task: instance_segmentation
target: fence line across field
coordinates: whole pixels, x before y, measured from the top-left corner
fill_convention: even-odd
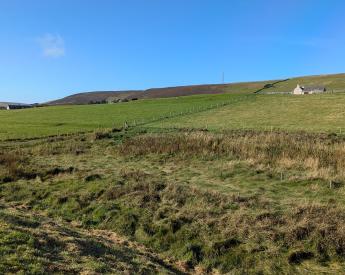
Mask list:
[[[235,100],[226,101],[219,103],[214,103],[210,105],[203,107],[205,106],[194,106],[191,108],[187,109],[183,111],[180,111],[176,113],[170,111],[170,113],[160,116],[157,117],[155,116],[147,120],[143,119],[141,121],[137,120],[134,120],[130,122],[126,122],[123,124],[125,124],[129,127],[144,126],[143,125],[149,124],[167,119],[170,119],[176,117],[193,114],[214,109],[215,109],[229,105],[230,105],[239,101],[238,99],[233,99]]]

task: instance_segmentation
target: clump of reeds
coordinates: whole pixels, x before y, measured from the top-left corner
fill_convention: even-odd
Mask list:
[[[2,181],[7,182],[8,182],[21,177],[22,176],[24,172],[23,165],[25,161],[25,160],[18,152],[12,151],[8,151],[10,152],[3,152],[0,156],[0,164],[3,168],[3,174],[1,178]]]

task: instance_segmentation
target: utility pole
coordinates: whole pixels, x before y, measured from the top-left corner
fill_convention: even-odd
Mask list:
[[[222,76],[222,84],[224,84],[225,80],[225,75],[223,71]]]

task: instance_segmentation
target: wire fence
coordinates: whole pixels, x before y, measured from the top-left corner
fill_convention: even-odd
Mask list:
[[[124,122],[124,128],[131,128],[139,126],[143,126],[158,122],[169,119],[195,114],[212,110],[227,106],[232,105],[238,102],[246,100],[249,96],[243,96],[243,97],[211,104],[206,106],[193,106],[184,110],[179,111],[175,112],[172,111],[162,115],[158,116],[154,116],[150,118],[144,119],[138,119]]]

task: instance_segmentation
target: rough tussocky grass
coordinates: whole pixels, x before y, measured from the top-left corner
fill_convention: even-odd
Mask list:
[[[41,215],[32,212],[28,213],[12,206],[0,205],[0,274],[81,274],[123,274],[184,274],[165,262],[156,255],[147,251],[143,247],[137,246],[109,231],[100,231],[83,230],[79,227]]]
[[[4,205],[15,205],[27,214],[41,213],[55,219],[60,218],[69,223],[75,223],[88,230],[103,229],[119,233],[150,248],[161,256],[170,258],[172,262],[178,262],[189,273],[209,273],[213,272],[241,274],[268,274],[339,273],[344,267],[345,242],[344,227],[344,180],[342,172],[344,166],[343,155],[344,141],[342,137],[324,135],[235,131],[219,134],[191,130],[166,133],[127,133],[91,134],[21,142],[7,142],[1,152],[1,178],[7,180],[0,185],[0,197]],[[4,266],[12,258],[3,259]],[[13,166],[22,168],[13,171]]]

